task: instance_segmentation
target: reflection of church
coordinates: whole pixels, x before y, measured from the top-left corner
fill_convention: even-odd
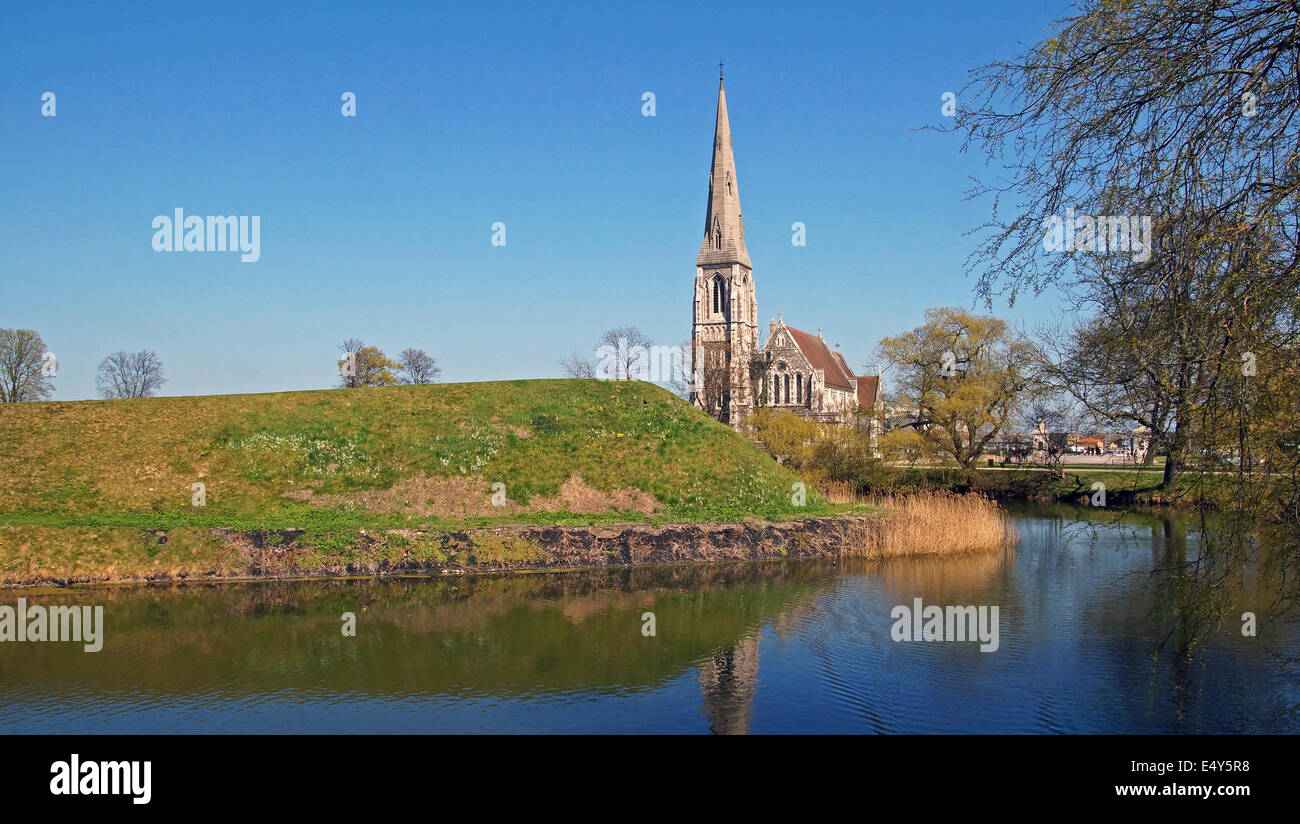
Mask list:
[[[733,646],[719,650],[702,664],[698,678],[703,696],[703,710],[713,734],[746,734],[748,730],[758,678],[760,633],[756,631],[736,642]]]
[[[872,411],[879,399],[879,376],[856,376],[837,346],[831,350],[818,329],[816,336],[788,326],[782,319],[770,321],[768,342],[760,348],[754,280],[745,241],[734,156],[724,88],[720,77],[712,163],[703,237],[697,258],[692,335],[692,356],[694,367],[693,401],[720,420],[737,427],[758,406],[778,407],[825,422],[856,423],[855,413]]]

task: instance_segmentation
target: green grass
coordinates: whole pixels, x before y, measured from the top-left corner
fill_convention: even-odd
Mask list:
[[[0,409],[0,522],[110,523],[128,525],[302,526],[304,522],[349,526],[360,523],[551,522],[552,517],[581,523],[625,519],[721,520],[754,515],[792,517],[821,510],[825,505],[811,491],[807,508],[792,507],[790,488],[797,479],[727,428],[662,389],[645,383],[568,380],[534,380],[264,394],[6,405]],[[515,517],[466,518],[435,512],[417,515],[399,501],[383,512],[348,499],[363,493],[385,490],[414,477],[463,479],[475,506],[490,502],[493,482],[504,483]],[[531,501],[556,494],[572,475],[604,494],[636,489],[657,501],[655,512],[540,512]],[[206,484],[206,507],[191,506],[191,483]],[[284,497],[310,490],[312,499],[332,498],[329,507]]]
[[[1227,473],[1204,473],[1188,470],[1178,475],[1172,490],[1162,490],[1163,470],[1138,467],[1066,467],[1063,474],[1044,468],[989,468],[981,466],[968,473],[953,467],[893,468],[879,483],[881,488],[896,491],[919,489],[947,489],[960,492],[975,491],[997,499],[1082,502],[1090,498],[1095,482],[1106,486],[1108,505],[1204,506],[1212,508],[1230,505],[1238,493],[1232,475]],[[1278,476],[1267,482],[1281,488],[1288,482],[1284,476]]]
[[[647,383],[586,380],[523,380],[514,381],[239,395],[0,405],[0,525],[10,525],[10,541],[42,529],[168,530],[219,527],[240,530],[301,529],[323,546],[344,547],[360,529],[458,529],[515,523],[569,525],[725,521],[754,517],[777,520],[840,512],[809,488],[806,507],[791,504],[791,487],[798,479],[728,428],[663,389]],[[491,507],[493,483],[504,483],[509,506]],[[192,483],[206,485],[206,506],[192,506]],[[576,478],[583,496],[573,500],[565,490]]]

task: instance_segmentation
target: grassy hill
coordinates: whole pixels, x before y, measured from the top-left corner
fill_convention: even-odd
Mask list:
[[[793,519],[830,513],[832,506],[809,488],[806,507],[793,506],[790,488],[798,479],[733,431],[651,383],[596,381],[506,381],[287,393],[0,405],[0,585],[256,574],[257,559],[271,551],[280,569],[310,574],[364,557],[371,565],[413,560],[466,565],[531,563],[543,548],[474,531],[467,552],[451,551],[435,534],[510,524],[576,525]],[[195,482],[204,484],[204,506],[195,506]]]
[[[213,527],[247,530],[302,529],[318,545],[340,547],[361,529],[450,529],[512,523],[589,524],[637,521],[658,523],[790,518],[827,513],[831,508],[810,489],[805,507],[792,506],[791,486],[798,479],[735,433],[661,388],[645,383],[586,380],[523,380],[517,381],[239,395],[0,405],[0,574],[26,553],[28,568],[57,566],[58,541],[76,543],[80,555],[101,553],[95,564],[111,563],[120,540],[136,541],[142,530],[179,530],[174,539]],[[205,506],[193,506],[194,483],[205,485]],[[173,539],[161,552],[175,556],[187,550]]]

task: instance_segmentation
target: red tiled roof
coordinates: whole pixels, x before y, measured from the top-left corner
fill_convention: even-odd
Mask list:
[[[859,376],[857,379],[857,396],[859,405],[869,409],[874,407],[879,387],[879,376]]]
[[[846,360],[838,349],[832,351],[832,355],[844,376],[847,378],[854,378],[854,375]]]
[[[851,382],[853,376],[846,363],[842,369],[840,364],[844,363],[843,358],[831,350],[819,336],[807,333],[788,326],[784,326],[790,333],[796,345],[814,369],[823,370],[825,385],[852,392],[853,386]]]

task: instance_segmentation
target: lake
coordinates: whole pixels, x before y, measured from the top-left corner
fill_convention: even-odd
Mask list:
[[[103,649],[91,654],[76,643],[0,642],[0,731],[11,733],[226,732],[513,732],[1216,733],[1299,732],[1300,677],[1283,662],[1300,654],[1300,625],[1280,608],[1272,576],[1250,569],[1225,584],[1208,585],[1192,564],[1202,549],[1195,533],[1181,519],[1102,513],[1062,506],[1014,508],[1020,546],[995,554],[943,559],[748,562],[531,574],[91,588],[53,594],[0,592],[0,603],[103,605]],[[919,599],[927,606],[998,606],[996,651],[969,640],[894,641],[892,612]],[[1243,635],[1243,611],[1257,614],[1256,635]],[[355,637],[342,635],[344,612],[355,615]]]

